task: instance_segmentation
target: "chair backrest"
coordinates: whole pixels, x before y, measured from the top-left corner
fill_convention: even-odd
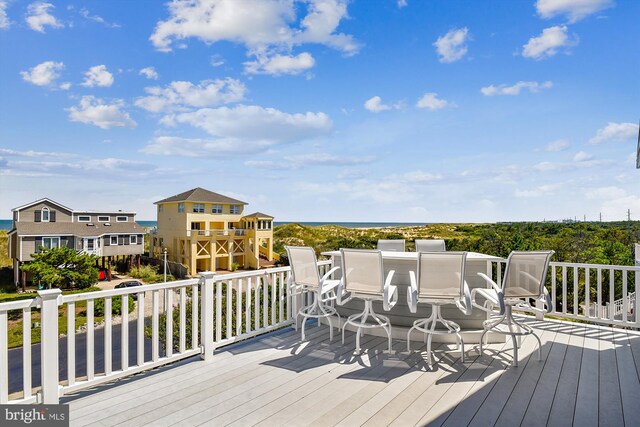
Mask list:
[[[317,264],[317,260],[315,252],[313,248],[307,247],[285,246],[289,258],[289,262],[294,283],[304,286],[314,288],[319,288],[320,279]]]
[[[433,239],[429,240],[425,239],[415,239],[415,248],[416,252],[439,252],[446,251],[445,241],[442,239]]]
[[[347,292],[381,295],[383,293],[384,279],[383,263],[381,251],[375,250],[341,249],[342,267],[344,285]]]
[[[377,243],[377,250],[388,251],[405,252],[405,239],[394,239],[390,240],[384,239],[379,239]]]
[[[420,252],[418,255],[417,278],[418,286],[418,296],[421,298],[437,298],[441,299],[450,298],[456,298],[464,296],[464,286],[465,264],[467,252]]]
[[[551,256],[553,255],[554,251],[512,251],[508,258],[506,269],[502,285],[505,298],[534,298],[542,296],[544,292],[544,285]]]

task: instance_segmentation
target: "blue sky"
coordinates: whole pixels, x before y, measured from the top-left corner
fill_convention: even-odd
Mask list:
[[[634,169],[640,94],[640,2],[631,0],[528,0],[524,1],[378,0],[197,0],[165,3],[150,1],[35,1],[0,0],[0,218],[10,218],[10,209],[45,196],[76,209],[118,209],[138,211],[138,219],[156,219],[153,202],[197,186],[247,201],[249,210],[269,213],[281,221],[479,222],[576,218],[615,220],[640,217],[640,170]]]

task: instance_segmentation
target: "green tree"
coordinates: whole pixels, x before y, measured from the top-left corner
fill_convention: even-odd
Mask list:
[[[78,253],[71,248],[65,247],[46,249],[41,247],[41,252],[33,254],[31,262],[20,266],[22,270],[32,274],[33,281],[52,288],[55,287],[63,289],[76,288],[85,288],[95,284],[98,280],[98,269],[96,266],[96,257],[93,255]]]

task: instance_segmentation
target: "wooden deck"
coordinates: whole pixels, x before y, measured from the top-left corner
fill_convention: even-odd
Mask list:
[[[529,318],[525,321],[536,328],[542,341],[542,360],[538,362],[534,349],[534,340],[530,336],[522,342],[520,367],[509,367],[512,353],[509,344],[493,344],[481,358],[469,345],[464,365],[455,348],[447,345],[435,345],[437,363],[429,371],[423,349],[407,354],[405,341],[394,340],[395,355],[385,354],[386,339],[364,336],[362,343],[364,353],[360,356],[353,355],[354,333],[348,333],[345,345],[337,338],[330,344],[326,326],[309,329],[308,342],[300,343],[298,332],[288,329],[221,350],[210,364],[194,359],[64,399],[70,406],[71,425],[188,426],[195,425],[334,426],[407,426],[411,425],[456,426],[523,426],[548,425],[555,426],[640,425],[640,333],[604,327],[547,320],[542,322]]]

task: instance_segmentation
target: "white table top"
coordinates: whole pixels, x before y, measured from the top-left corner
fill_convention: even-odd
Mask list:
[[[417,260],[417,252],[406,252],[386,251],[382,251],[382,255],[383,259],[394,260]],[[505,259],[500,257],[479,253],[473,252],[468,252],[467,256],[467,260],[470,261],[478,260],[485,261],[498,261]],[[327,256],[339,256],[341,255],[340,251],[327,251],[320,254]]]

